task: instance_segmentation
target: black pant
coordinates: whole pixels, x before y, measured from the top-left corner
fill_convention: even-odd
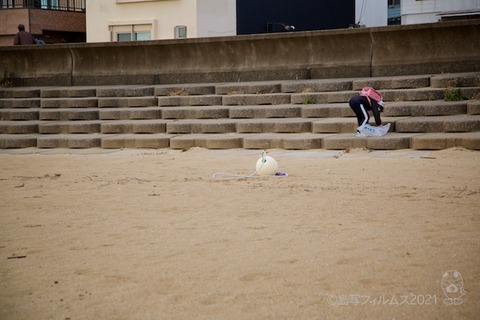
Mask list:
[[[358,95],[353,97],[349,100],[349,104],[351,108],[354,112],[357,118],[358,125],[359,127],[368,124],[370,117],[368,113],[368,106],[369,106],[367,98],[363,96]]]

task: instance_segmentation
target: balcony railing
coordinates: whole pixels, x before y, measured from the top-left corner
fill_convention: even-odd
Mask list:
[[[53,10],[72,11],[85,12],[85,0],[0,0],[0,9],[38,9]]]

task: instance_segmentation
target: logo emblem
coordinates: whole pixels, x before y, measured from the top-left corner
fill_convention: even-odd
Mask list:
[[[444,273],[441,280],[441,286],[446,297],[443,301],[448,305],[462,305],[463,301],[462,297],[467,293],[464,289],[464,284],[462,275],[458,271],[454,270],[449,270]]]

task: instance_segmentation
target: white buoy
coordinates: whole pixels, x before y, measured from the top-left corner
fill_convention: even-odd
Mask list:
[[[256,163],[256,173],[260,176],[275,175],[276,172],[278,168],[278,164],[276,160],[272,157],[270,156],[266,156],[264,152],[261,158],[258,159]]]

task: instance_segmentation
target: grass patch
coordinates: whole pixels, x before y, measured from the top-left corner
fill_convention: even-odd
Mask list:
[[[446,89],[444,93],[444,100],[447,101],[457,101],[468,100],[468,99],[462,96],[461,91],[460,89],[456,88],[452,89]]]
[[[13,79],[14,75],[13,72],[9,72],[7,68],[4,68],[3,71],[2,75],[0,77],[0,87],[9,87],[13,85]]]

